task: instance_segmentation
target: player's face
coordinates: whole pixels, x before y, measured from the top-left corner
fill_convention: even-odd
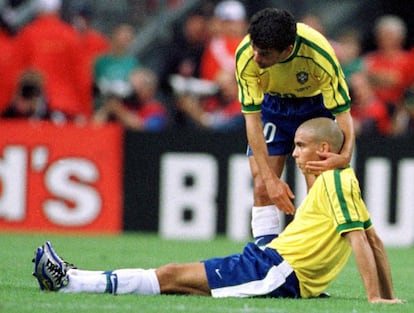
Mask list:
[[[295,159],[297,165],[300,170],[305,174],[309,174],[309,171],[305,167],[306,163],[309,161],[321,160],[316,152],[321,149],[321,145],[314,142],[310,134],[304,131],[299,129],[296,133],[294,143],[295,143],[295,147],[292,155]]]
[[[286,59],[291,53],[293,49],[293,45],[281,52],[275,49],[260,49],[253,44],[252,43],[253,54],[253,58],[254,60],[260,68],[266,68],[271,66]]]

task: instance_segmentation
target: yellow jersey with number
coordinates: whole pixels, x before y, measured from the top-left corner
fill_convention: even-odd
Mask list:
[[[335,114],[350,110],[350,97],[343,72],[332,47],[326,38],[318,32],[305,24],[297,23],[297,34],[292,54],[285,60],[265,69],[259,68],[253,58],[253,52],[249,35],[244,38],[236,50],[236,76],[239,87],[239,98],[244,113],[261,111],[261,106],[265,93],[278,96],[283,98],[292,97],[297,98],[314,96],[323,93],[325,107]]]
[[[337,276],[345,265],[351,253],[351,247],[347,241],[342,235],[353,230],[365,230],[372,227],[369,213],[362,199],[359,184],[352,169],[349,167],[345,169],[327,171],[318,176],[304,201],[298,209],[294,219],[279,236],[272,241],[268,246],[277,250],[293,268],[299,280],[301,296],[306,298],[319,296]]]

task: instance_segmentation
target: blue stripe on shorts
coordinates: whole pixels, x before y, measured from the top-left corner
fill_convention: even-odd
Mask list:
[[[312,118],[323,117],[334,118],[332,114],[324,105],[322,93],[314,97],[300,98],[283,98],[266,94],[262,103],[262,117],[263,127],[266,139],[269,155],[285,155],[289,154],[293,151],[294,143],[294,136],[297,128],[304,122]],[[253,154],[249,146],[246,154],[250,156]]]
[[[299,284],[298,280],[292,268],[280,255],[276,250],[269,248],[262,249],[253,243],[248,243],[245,248],[242,254],[236,254],[221,258],[214,258],[203,261],[204,262],[209,285],[213,297],[252,297],[256,296],[283,297],[297,298],[300,297]]]

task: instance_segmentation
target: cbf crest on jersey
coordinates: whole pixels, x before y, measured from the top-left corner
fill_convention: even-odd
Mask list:
[[[301,84],[305,84],[308,80],[309,75],[308,74],[307,72],[301,71],[296,74],[297,81]]]

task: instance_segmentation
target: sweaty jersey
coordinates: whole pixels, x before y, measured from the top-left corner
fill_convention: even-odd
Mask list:
[[[268,246],[277,250],[292,267],[297,275],[299,281],[301,297],[315,297],[322,293],[337,276],[345,265],[351,253],[351,247],[342,234],[356,230],[366,230],[372,227],[369,213],[361,197],[361,191],[353,170],[349,167],[345,169],[327,171],[318,176],[304,201],[299,208],[294,219],[277,238],[272,241]]]
[[[318,32],[305,24],[297,23],[297,34],[292,54],[285,60],[263,69],[258,67],[257,63],[253,60],[253,52],[249,35],[244,38],[238,47],[236,53],[236,76],[239,86],[239,98],[244,113],[261,111],[261,106],[265,93],[278,96],[283,98],[292,97],[298,98],[305,97],[312,97],[322,93],[325,105],[334,115],[343,112],[350,110],[350,98],[344,75],[333,49],[326,38]]]

